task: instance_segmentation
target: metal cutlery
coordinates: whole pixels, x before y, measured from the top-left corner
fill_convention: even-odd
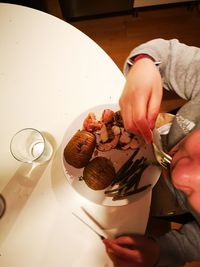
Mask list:
[[[101,238],[101,240],[106,239],[106,237],[99,233],[92,227],[80,217],[76,214],[73,212],[72,213],[75,217],[89,228]]]
[[[157,161],[163,168],[168,168],[171,162],[172,158],[171,156],[166,153],[162,150],[157,147],[155,143],[152,143],[154,149],[154,153]]]
[[[159,131],[156,129],[154,129],[153,132],[153,142],[152,144],[154,152],[155,157],[158,163],[164,168],[168,168],[171,162],[172,158],[172,157],[165,152],[163,151],[161,137]]]

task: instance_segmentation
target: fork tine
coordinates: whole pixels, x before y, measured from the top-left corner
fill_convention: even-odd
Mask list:
[[[155,147],[158,153],[163,157],[167,159],[172,160],[172,157],[163,151],[158,149],[159,148]]]
[[[160,163],[160,164],[163,168],[167,169],[167,165],[163,163]]]
[[[163,154],[158,152],[158,155],[167,162],[170,163],[171,163],[172,158],[169,156],[168,158],[167,156]]]
[[[156,145],[153,143],[153,145],[154,147],[161,156],[169,160],[170,162],[172,159],[172,157],[163,151],[158,149]]]
[[[170,163],[167,162],[162,160],[161,158],[160,162],[161,166],[165,168],[167,168]]]
[[[172,157],[164,152],[165,151],[160,152],[162,153],[164,157],[170,161],[172,160]]]
[[[167,168],[171,162],[172,158],[172,157],[167,154],[163,151],[159,149],[158,148],[155,144],[154,142],[153,145],[156,156],[158,162],[163,168]]]
[[[163,160],[168,163],[170,164],[171,162],[171,160],[165,157],[163,157]]]
[[[165,163],[161,162],[160,161],[160,165],[164,168],[167,168],[167,165]]]

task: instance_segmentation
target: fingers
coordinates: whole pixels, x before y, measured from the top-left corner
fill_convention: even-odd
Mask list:
[[[139,120],[137,126],[138,129],[141,135],[147,144],[150,144],[152,141],[152,132],[150,128],[150,126],[146,118],[143,118]]]
[[[162,84],[157,84],[159,85],[155,87],[154,91],[156,91],[156,93],[152,93],[150,98],[149,101],[148,106],[147,119],[149,126],[151,130],[154,129],[156,120],[159,113],[160,107],[161,104],[163,91],[159,89],[162,88]]]
[[[159,112],[162,96],[162,80],[160,74],[158,70],[154,64],[150,59],[142,59],[137,61],[134,65],[130,70],[127,76],[126,83],[119,101],[122,116],[126,130],[133,133],[138,134],[143,137],[147,144],[152,142],[152,130],[154,127],[157,116]]]
[[[122,246],[126,248],[130,248],[135,249],[141,247],[139,246],[143,247],[146,242],[147,238],[141,235],[137,234],[132,234],[134,235],[125,236],[121,236],[111,241],[118,245]]]
[[[121,113],[123,120],[124,126],[126,130],[133,133],[138,134],[140,135],[140,131],[138,130],[133,117],[133,109],[131,105],[127,104],[128,105],[120,105],[121,109]]]
[[[107,253],[113,262],[115,267],[143,267],[153,266],[159,261],[160,253],[160,248],[158,244],[155,240],[149,239],[144,236],[135,234],[134,234],[130,236],[122,236],[113,240],[114,239],[110,240],[106,239],[102,241],[105,245]]]
[[[136,245],[136,243],[134,239],[135,238],[133,238],[129,236],[121,236],[115,239],[115,241],[116,244],[126,247],[128,247],[132,246],[132,247]]]
[[[125,104],[124,100],[119,102],[120,106],[125,129],[130,132],[132,132],[138,135],[142,136],[146,143],[151,143],[152,139],[152,134],[150,126],[147,117],[147,111],[148,103],[147,105],[148,100],[145,95],[138,94],[138,101],[132,102],[128,102]]]
[[[105,243],[107,253],[109,254],[116,255],[116,256],[121,258],[125,258],[130,257],[128,258],[133,258],[135,253],[137,252],[129,248],[127,248],[118,244],[117,244],[112,240],[105,239],[104,241],[103,239],[104,245]]]

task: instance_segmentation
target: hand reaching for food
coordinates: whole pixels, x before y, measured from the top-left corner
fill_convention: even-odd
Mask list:
[[[119,101],[120,107],[125,129],[130,132],[138,135],[143,137],[147,144],[152,142],[152,130],[154,127],[157,116],[159,112],[162,96],[163,89],[162,88],[162,80],[158,69],[152,60],[147,58],[143,58],[136,62],[131,68],[127,76],[126,83],[123,91]]]

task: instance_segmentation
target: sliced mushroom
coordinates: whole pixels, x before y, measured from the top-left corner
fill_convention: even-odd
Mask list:
[[[112,131],[114,134],[115,135],[120,135],[121,131],[120,127],[115,125],[113,126],[112,127]]]
[[[100,132],[100,141],[104,143],[108,140],[109,136],[108,137],[108,132],[105,124],[103,124],[101,129]]]
[[[127,144],[131,142],[131,134],[127,132],[124,128],[121,129],[121,133],[120,140],[119,139],[120,143],[125,144]]]
[[[101,151],[108,151],[116,147],[118,144],[120,136],[119,135],[115,135],[114,137],[110,142],[102,143],[97,144],[97,149]]]

